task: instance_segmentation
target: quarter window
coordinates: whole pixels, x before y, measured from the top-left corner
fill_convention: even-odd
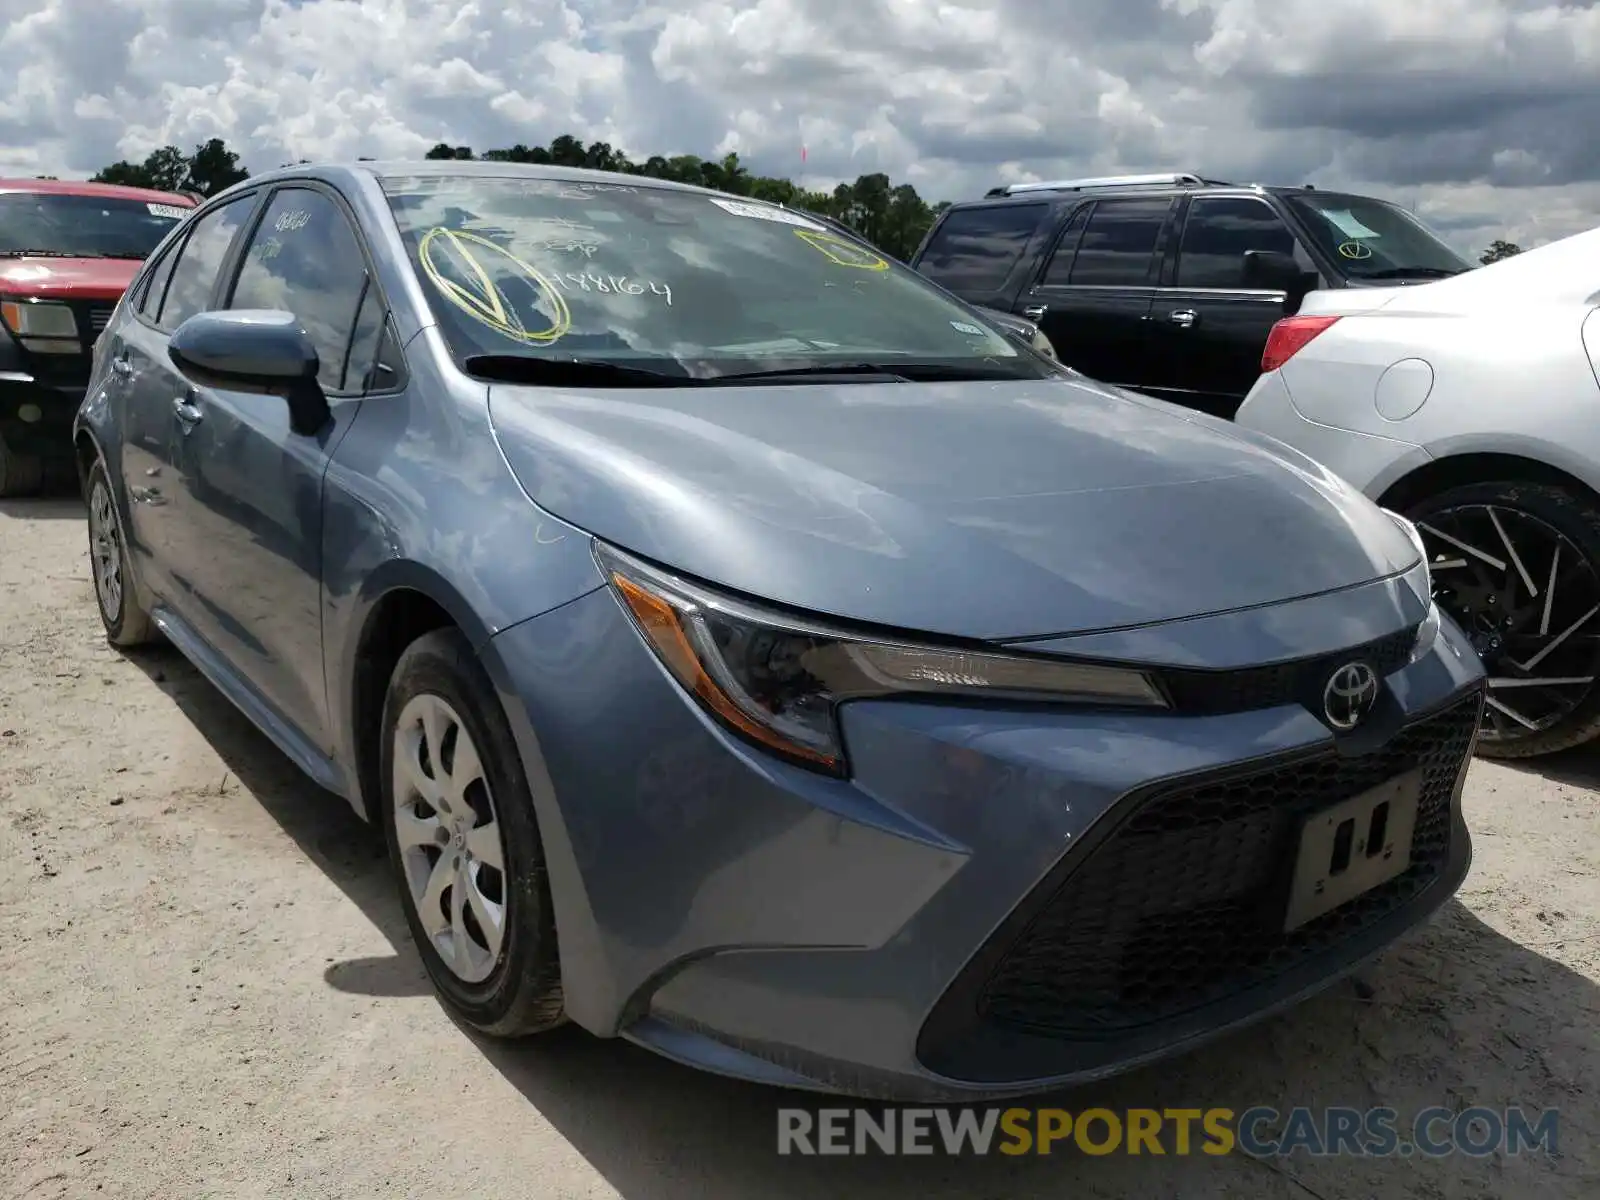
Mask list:
[[[1047,210],[1047,204],[1008,204],[955,210],[948,214],[935,232],[918,263],[917,271],[959,295],[986,294],[1001,289]]]
[[[199,218],[177,256],[160,310],[158,323],[163,330],[170,331],[195,314],[207,310],[219,272],[236,235],[252,208],[254,196],[247,196],[229,202]]]
[[[366,364],[358,363],[351,355],[352,337],[357,333],[358,311],[368,291],[367,265],[359,243],[343,211],[322,192],[306,188],[283,188],[274,194],[247,247],[228,308],[233,309],[267,309],[291,312],[305,329],[319,355],[319,384],[330,393],[362,389],[382,318],[374,292],[369,321],[364,324]]]
[[[1176,282],[1179,287],[1214,288],[1247,288],[1244,253],[1252,249],[1296,255],[1299,243],[1280,217],[1268,204],[1256,199],[1219,197],[1193,199],[1181,239]]]
[[[1069,283],[1075,252],[1082,234],[1088,222],[1091,205],[1084,204],[1075,211],[1064,229],[1045,271],[1041,286],[1060,286]]]
[[[1152,259],[1172,201],[1167,199],[1100,200],[1096,205],[1090,217],[1070,273],[1070,283],[1076,285],[1119,286],[1139,286],[1149,282]]]

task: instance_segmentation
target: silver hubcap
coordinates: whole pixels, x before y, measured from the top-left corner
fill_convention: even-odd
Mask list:
[[[470,984],[483,981],[494,971],[504,943],[507,895],[504,856],[496,810],[479,754],[457,712],[440,697],[424,693],[412,699],[401,712],[394,742],[394,820],[407,888],[419,920],[435,951],[453,975]]]
[[[89,526],[93,574],[99,603],[107,619],[114,622],[119,618],[123,597],[121,571],[122,559],[118,529],[109,488],[102,482],[97,482],[92,491],[89,509]]]

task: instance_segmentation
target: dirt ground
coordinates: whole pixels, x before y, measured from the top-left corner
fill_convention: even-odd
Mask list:
[[[1362,974],[1290,1014],[1196,1054],[1053,1102],[1069,1107],[1389,1105],[1406,1117],[1429,1105],[1560,1108],[1559,1156],[1439,1159],[1086,1157],[1070,1149],[1047,1158],[778,1158],[774,1109],[797,1098],[694,1074],[619,1041],[602,1042],[571,1028],[513,1049],[480,1042],[449,1021],[430,995],[375,841],[342,803],[320,792],[170,649],[126,658],[104,643],[88,579],[82,506],[71,499],[0,503],[0,1197],[598,1197],[771,1200],[813,1196],[985,1200],[1039,1197],[1362,1198],[1600,1196],[1600,804],[1600,750],[1525,769],[1476,763],[1466,794],[1477,859],[1459,900]]]

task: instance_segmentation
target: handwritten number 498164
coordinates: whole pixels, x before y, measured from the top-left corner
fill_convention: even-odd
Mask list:
[[[597,292],[603,294],[632,295],[642,295],[647,292],[664,298],[667,305],[671,306],[673,302],[671,286],[650,280],[638,281],[628,277],[606,276],[590,273],[572,272],[553,276],[555,280],[567,291]]]

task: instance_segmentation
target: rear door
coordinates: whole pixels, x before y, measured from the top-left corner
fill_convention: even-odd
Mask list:
[[[1152,394],[1219,416],[1231,418],[1258,377],[1262,352],[1273,324],[1285,315],[1286,293],[1248,285],[1243,254],[1248,250],[1269,250],[1295,256],[1308,272],[1316,269],[1281,216],[1266,200],[1248,196],[1197,196],[1188,200],[1169,284],[1159,290],[1151,311],[1151,363],[1154,374],[1147,387]]]
[[[137,569],[145,585],[181,611],[187,580],[173,572],[173,502],[178,484],[176,469],[179,436],[174,411],[191,387],[167,358],[168,335],[188,317],[210,308],[223,263],[255,204],[256,195],[246,194],[208,211],[195,222],[182,240],[167,250],[143,286],[131,319],[122,322],[117,338],[107,347],[114,376],[123,380],[124,415],[120,462],[128,508],[130,552],[137,557]]]
[[[914,270],[971,304],[1008,311],[1037,260],[1038,252],[1049,232],[1048,223],[1053,207],[1048,199],[1035,202],[969,206],[950,211],[935,228],[915,259]]]
[[[1149,315],[1159,276],[1159,258],[1174,200],[1168,196],[1099,199],[1079,206],[1067,221],[1038,280],[1019,307],[1022,315],[1040,324],[1063,362],[1096,380],[1142,390],[1153,374],[1149,358]]]

